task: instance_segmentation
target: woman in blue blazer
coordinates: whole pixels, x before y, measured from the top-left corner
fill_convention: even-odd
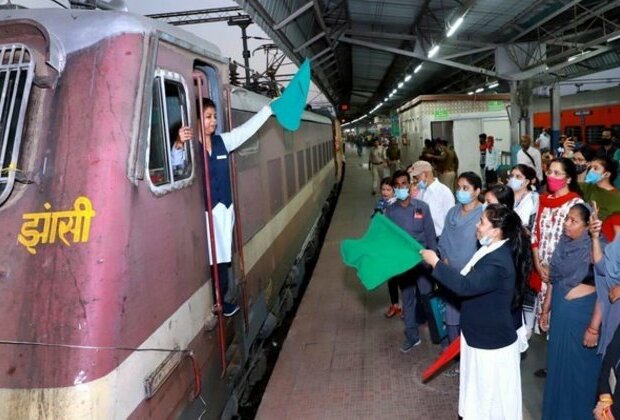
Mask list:
[[[528,233],[523,229],[520,218],[512,209],[500,204],[491,204],[484,210],[476,228],[476,234],[481,247],[460,272],[440,261],[435,252],[428,250],[421,251],[424,260],[433,267],[433,277],[462,298],[461,313],[461,345],[459,403],[459,415],[466,420],[471,419],[481,420],[501,418],[505,420],[522,420],[521,382],[520,377],[520,355],[511,310],[521,305],[525,282],[528,277],[531,264]]]

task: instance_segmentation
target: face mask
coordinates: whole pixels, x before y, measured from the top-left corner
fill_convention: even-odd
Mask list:
[[[425,181],[424,180],[420,180],[417,185],[418,189],[423,190],[427,188],[427,185]]]
[[[575,165],[576,169],[576,173],[579,174],[580,174],[586,171],[587,169],[587,165],[583,164],[581,165]]]
[[[585,182],[588,184],[596,184],[602,180],[603,176],[603,175],[590,169],[587,173],[586,177],[585,178]]]
[[[548,176],[547,178],[547,182],[548,190],[552,193],[559,191],[567,185],[566,180],[567,179],[555,178],[557,177]]]
[[[514,177],[511,177],[508,182],[508,186],[514,191],[517,191],[521,189],[524,185],[524,180],[521,180]]]
[[[480,245],[483,246],[489,246],[492,242],[492,241],[491,237],[487,236],[485,236],[480,239],[479,240]]]
[[[471,203],[473,201],[473,197],[471,193],[466,191],[464,191],[460,190],[456,192],[456,198],[458,202],[464,205]]]
[[[488,205],[487,201],[486,203],[485,201],[482,205],[482,211],[484,212],[486,209]]]
[[[395,197],[399,200],[406,200],[409,196],[409,189],[407,188],[395,188]]]

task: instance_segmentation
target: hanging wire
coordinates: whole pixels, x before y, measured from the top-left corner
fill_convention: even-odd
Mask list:
[[[65,9],[70,9],[67,6],[58,0],[49,0],[52,2],[64,8]]]

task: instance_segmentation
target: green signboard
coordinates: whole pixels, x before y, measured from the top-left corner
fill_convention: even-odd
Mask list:
[[[398,114],[393,114],[390,116],[391,124],[391,135],[394,137],[399,137],[400,135],[399,119]]]
[[[434,110],[434,118],[437,119],[448,119],[449,117],[449,113],[447,109],[443,108],[439,108]]]
[[[501,111],[505,110],[505,106],[503,101],[488,101],[487,103],[487,107],[488,111]]]

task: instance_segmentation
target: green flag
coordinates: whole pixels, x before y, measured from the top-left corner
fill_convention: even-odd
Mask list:
[[[378,214],[373,217],[365,234],[360,239],[346,239],[341,244],[341,255],[343,262],[347,265],[357,269],[357,274],[363,284],[368,290],[372,290],[391,278],[412,268],[423,260],[419,253],[424,247],[400,227],[383,215]]]
[[[310,59],[305,59],[298,71],[288,85],[281,96],[271,103],[272,110],[275,115],[278,122],[286,129],[290,131],[295,131],[300,127],[301,121],[301,117],[305,108],[309,90],[310,78]]]

